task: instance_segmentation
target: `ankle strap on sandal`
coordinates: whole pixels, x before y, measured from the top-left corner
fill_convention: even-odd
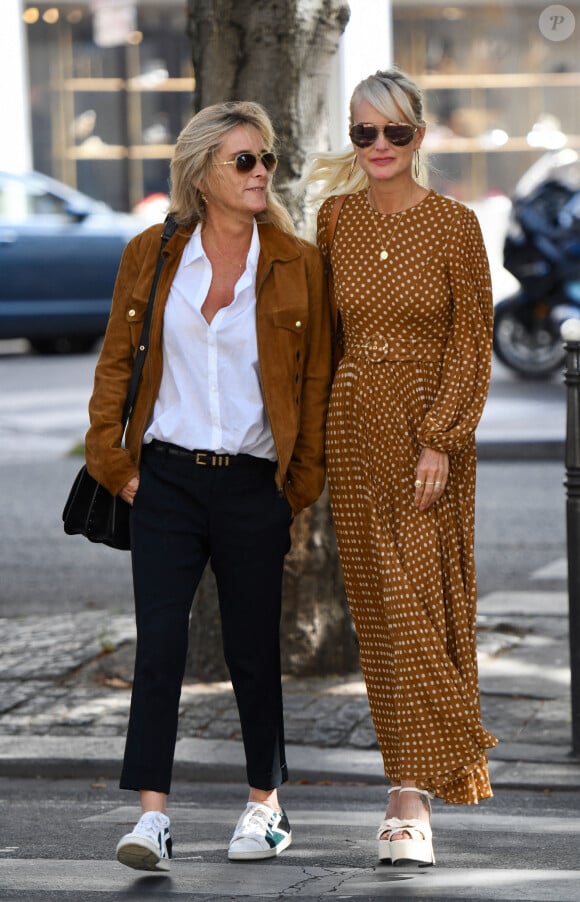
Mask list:
[[[398,789],[402,792],[414,792],[421,795],[425,796],[429,799],[433,799],[434,797],[433,793],[427,790],[422,790],[418,788],[412,787],[393,787],[393,789]],[[393,790],[389,790],[390,793]]]
[[[391,786],[387,791],[389,795],[395,791],[406,792],[414,792],[418,794],[426,796],[430,800],[434,798],[434,794],[427,790],[422,790],[418,788],[412,787]]]

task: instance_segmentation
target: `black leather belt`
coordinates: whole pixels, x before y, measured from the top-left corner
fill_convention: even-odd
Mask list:
[[[194,449],[190,450],[174,444],[154,439],[150,443],[143,446],[144,451],[148,449],[158,454],[180,458],[188,460],[192,465],[214,468],[222,468],[246,466],[257,466],[274,468],[276,462],[246,454],[219,454],[213,451]]]

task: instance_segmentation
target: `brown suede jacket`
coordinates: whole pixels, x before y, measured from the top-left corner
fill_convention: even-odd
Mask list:
[[[322,257],[316,247],[280,231],[270,223],[259,223],[260,249],[256,283],[256,315],[259,364],[265,407],[271,425],[278,459],[276,482],[287,497],[295,514],[318,499],[324,484],[324,431],[331,379],[330,318]],[[130,241],[125,250],[115,286],[109,323],[96,369],[93,393],[89,405],[90,425],[85,444],[88,472],[115,495],[138,473],[143,435],[151,418],[162,375],[162,335],[164,307],[183,251],[193,230],[179,227],[166,245],[151,327],[150,343],[136,399],[122,448],[122,413],[159,250],[163,225],[154,225]]]

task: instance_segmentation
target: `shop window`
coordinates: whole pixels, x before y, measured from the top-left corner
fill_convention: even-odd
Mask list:
[[[576,1],[565,4],[575,16],[576,28],[566,40],[554,40],[541,31],[540,17],[547,4],[534,1],[438,4],[393,0],[394,61],[417,80],[424,92],[428,128],[424,148],[430,157],[432,186],[468,201],[493,193],[511,194],[519,178],[542,154],[566,145],[580,152],[580,106],[577,99],[580,86],[580,3]]]
[[[194,84],[182,0],[162,0],[155,4],[137,4],[137,29],[123,46],[99,47],[94,41],[93,20],[88,3],[75,4],[75,15],[62,15],[50,25],[40,17],[27,27],[29,54],[34,167],[120,210],[131,210],[148,195],[167,192],[169,163],[177,136],[191,115]]]

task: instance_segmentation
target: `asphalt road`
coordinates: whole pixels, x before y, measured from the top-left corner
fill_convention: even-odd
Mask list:
[[[132,793],[120,798],[116,786],[107,782],[1,780],[0,787],[3,822],[10,811],[9,830],[2,829],[4,849],[0,849],[0,899],[4,902],[85,902],[130,899],[155,902],[178,896],[196,902],[292,898],[377,900],[426,899],[447,902],[451,899],[541,902],[578,902],[578,799],[575,793],[555,792],[548,795],[517,791],[499,791],[493,800],[474,808],[453,809],[435,805],[433,820],[438,866],[428,869],[377,867],[374,834],[380,804],[378,787],[329,782],[325,785],[285,785],[281,794],[293,828],[294,844],[278,859],[267,862],[229,863],[225,852],[235,821],[245,802],[246,788],[237,784],[176,783],[171,799],[175,859],[169,877],[131,871],[114,862],[114,848],[119,837],[131,827],[139,814]]]

